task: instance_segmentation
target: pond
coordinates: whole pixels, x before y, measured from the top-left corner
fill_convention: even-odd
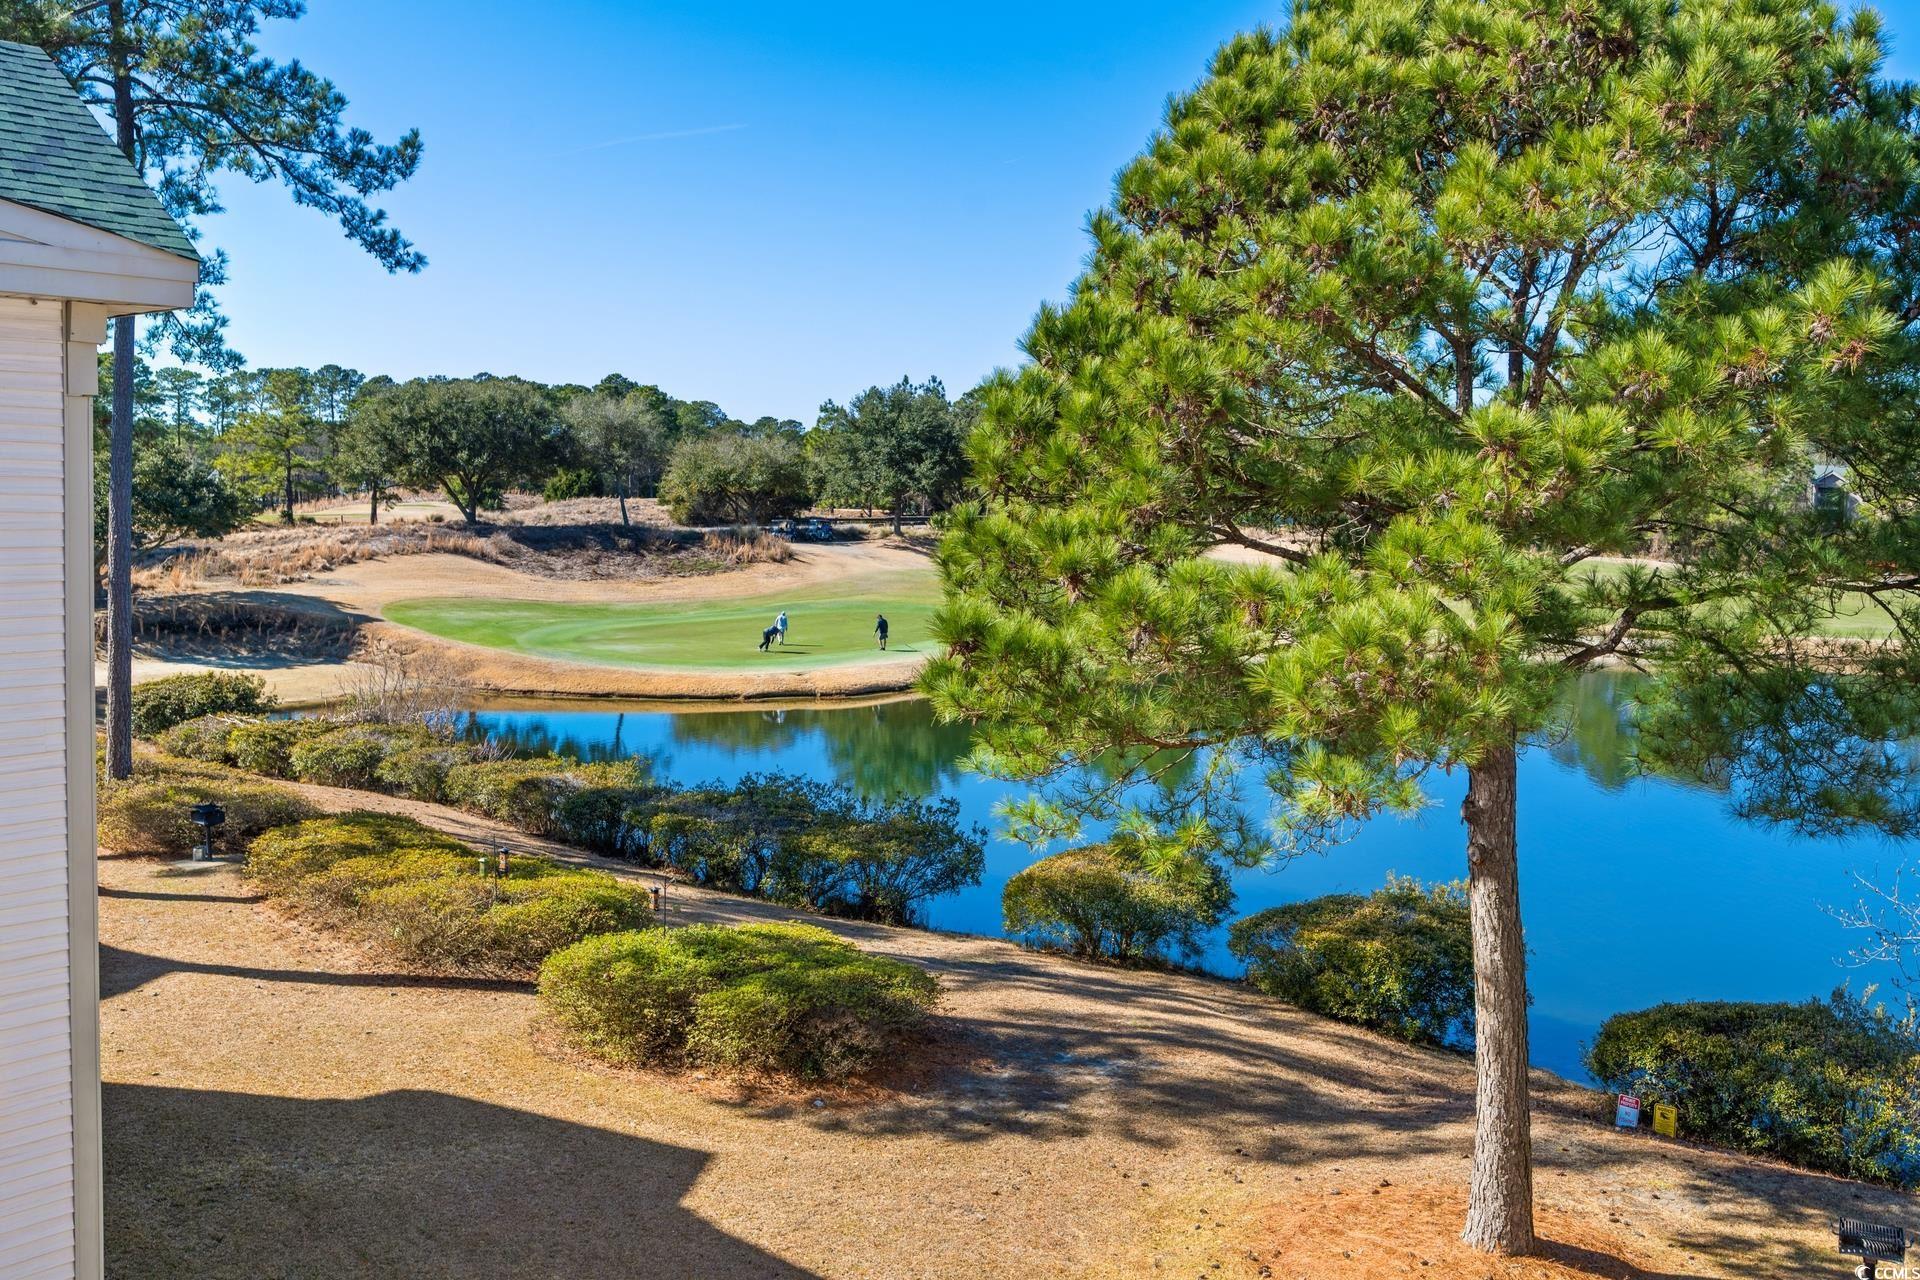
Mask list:
[[[1595,672],[1573,694],[1571,734],[1522,756],[1520,822],[1522,891],[1531,958],[1533,1057],[1536,1064],[1579,1079],[1581,1047],[1613,1012],[1682,999],[1803,1000],[1847,982],[1856,990],[1890,975],[1847,961],[1854,938],[1827,911],[1856,899],[1850,871],[1890,879],[1910,851],[1877,838],[1809,839],[1740,822],[1728,814],[1724,796],[1706,789],[1633,773],[1621,707],[1629,677]],[[966,818],[994,832],[981,885],[932,902],[926,923],[947,930],[999,934],[1001,888],[1035,856],[1023,845],[997,838],[996,805],[1026,789],[961,771],[968,731],[935,723],[923,701],[855,707],[660,709],[561,706],[474,711],[472,727],[522,744],[592,759],[646,757],[658,776],[680,783],[735,779],[752,771],[778,770],[841,782],[867,795],[938,794],[956,797]],[[1464,777],[1434,779],[1431,807],[1415,819],[1377,819],[1336,850],[1235,873],[1236,915],[1329,892],[1371,892],[1392,872],[1438,881],[1465,875],[1463,833],[1457,817]],[[1238,976],[1221,930],[1204,957],[1205,968]]]

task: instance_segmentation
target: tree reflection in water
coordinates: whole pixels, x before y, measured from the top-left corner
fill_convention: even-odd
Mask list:
[[[967,726],[936,723],[928,703],[915,698],[864,706],[675,711],[593,711],[583,708],[468,713],[461,730],[472,741],[490,736],[527,755],[553,753],[588,761],[640,758],[657,761],[676,746],[734,755],[768,755],[799,760],[815,749],[836,779],[868,799],[931,794],[957,780],[971,735]],[[1644,677],[1622,672],[1593,672],[1571,687],[1557,725],[1539,744],[1557,764],[1578,769],[1602,789],[1617,792],[1639,775],[1630,703]],[[1161,780],[1170,789],[1189,779],[1199,762],[1190,758]],[[1088,771],[1102,780],[1109,771],[1095,760]]]

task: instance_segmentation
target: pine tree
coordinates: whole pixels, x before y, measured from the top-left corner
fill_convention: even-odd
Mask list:
[[[0,9],[0,38],[38,44],[52,56],[82,96],[109,120],[116,145],[152,182],[166,208],[194,234],[193,219],[220,211],[215,181],[222,171],[286,185],[295,202],[323,212],[388,270],[418,271],[426,260],[365,197],[392,188],[415,172],[422,148],[416,131],[387,146],[343,123],[347,101],[330,82],[296,62],[280,63],[261,55],[252,42],[263,19],[297,20],[305,11],[299,0],[23,0]],[[134,320],[124,316],[114,322],[113,347],[117,379],[109,452],[107,772],[125,779],[131,773],[131,608]],[[210,289],[225,279],[224,255],[205,254],[199,296],[190,313],[161,320],[177,355],[219,364],[230,361]]]
[[[1308,0],[1284,32],[1243,35],[1225,46],[1091,221],[1092,257],[1066,305],[1043,307],[1024,345],[1031,362],[992,381],[970,449],[982,502],[958,510],[939,557],[948,597],[926,686],[943,715],[978,722],[984,768],[1038,780],[1094,759],[1133,761],[1135,777],[1189,756],[1206,764],[1158,818],[1165,840],[1258,861],[1271,847],[1221,800],[1235,773],[1253,769],[1272,791],[1282,840],[1334,839],[1374,814],[1415,809],[1433,771],[1466,771],[1465,840],[1476,971],[1477,1118],[1465,1239],[1487,1251],[1533,1248],[1525,971],[1516,834],[1517,750],[1542,732],[1567,684],[1596,663],[1630,661],[1652,670],[1640,716],[1644,747],[1728,781],[1753,813],[1814,828],[1920,828],[1920,799],[1897,739],[1920,728],[1913,683],[1920,624],[1920,416],[1915,413],[1920,191],[1914,92],[1878,81],[1877,20],[1797,0]],[[1836,524],[1805,501],[1817,463],[1840,464],[1864,503],[1858,520]],[[1026,816],[1059,825],[1117,806],[1112,794],[1055,791]],[[1885,620],[1883,640],[1848,644],[1823,634],[1839,613],[1862,606]]]

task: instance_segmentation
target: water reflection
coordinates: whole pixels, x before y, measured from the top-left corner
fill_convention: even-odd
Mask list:
[[[928,794],[953,781],[970,742],[966,726],[936,723],[926,702],[904,700],[844,709],[773,709],[743,712],[674,715],[670,740],[679,745],[779,753],[804,742],[817,741],[839,780],[869,799]]]
[[[683,710],[597,711],[582,707],[469,713],[463,731],[475,739],[491,734],[523,753],[556,753],[587,761],[658,757],[662,748],[684,747],[733,758],[821,753],[837,779],[870,799],[930,794],[954,783],[970,744],[967,726],[937,723],[926,701],[905,699],[865,706]],[[1631,673],[1593,672],[1571,686],[1552,725],[1540,735],[1538,744],[1556,763],[1580,770],[1601,789],[1617,793],[1639,775],[1629,703],[1645,678]],[[1170,792],[1195,780],[1201,760],[1196,755],[1174,762],[1158,775],[1160,788]],[[1088,765],[1089,774],[1104,782],[1118,774],[1120,762],[1100,759]],[[651,722],[665,719],[664,741]]]
[[[1630,715],[1632,698],[1645,681],[1643,676],[1622,672],[1590,672],[1568,688],[1550,731],[1542,735],[1545,749],[1557,763],[1579,769],[1602,790],[1619,791],[1639,773],[1635,758],[1636,737]]]

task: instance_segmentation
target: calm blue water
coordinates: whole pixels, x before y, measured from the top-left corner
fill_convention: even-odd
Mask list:
[[[1717,793],[1659,779],[1629,776],[1626,736],[1618,720],[1619,677],[1594,675],[1576,696],[1571,736],[1522,756],[1520,818],[1523,905],[1531,950],[1533,1054],[1536,1064],[1579,1078],[1580,1047],[1610,1013],[1680,999],[1798,1000],[1823,995],[1843,981],[1857,989],[1891,975],[1847,964],[1852,938],[1824,909],[1855,900],[1848,871],[1891,873],[1916,850],[1874,839],[1812,840],[1737,822]],[[491,710],[474,712],[474,728],[587,758],[647,757],[659,776],[681,783],[735,779],[746,773],[774,769],[845,783],[868,795],[937,793],[957,797],[967,820],[995,830],[994,806],[1025,789],[959,771],[967,730],[935,724],[925,704],[911,701],[861,708],[785,710]],[[1441,778],[1431,788],[1434,804],[1420,818],[1377,820],[1335,851],[1235,874],[1236,915],[1335,891],[1371,891],[1392,871],[1434,881],[1465,876],[1463,833],[1457,815],[1465,778]],[[943,929],[999,934],[1001,888],[1033,856],[1024,845],[993,839],[982,885],[931,903],[928,923]],[[1238,975],[1221,931],[1204,960],[1215,972]]]

